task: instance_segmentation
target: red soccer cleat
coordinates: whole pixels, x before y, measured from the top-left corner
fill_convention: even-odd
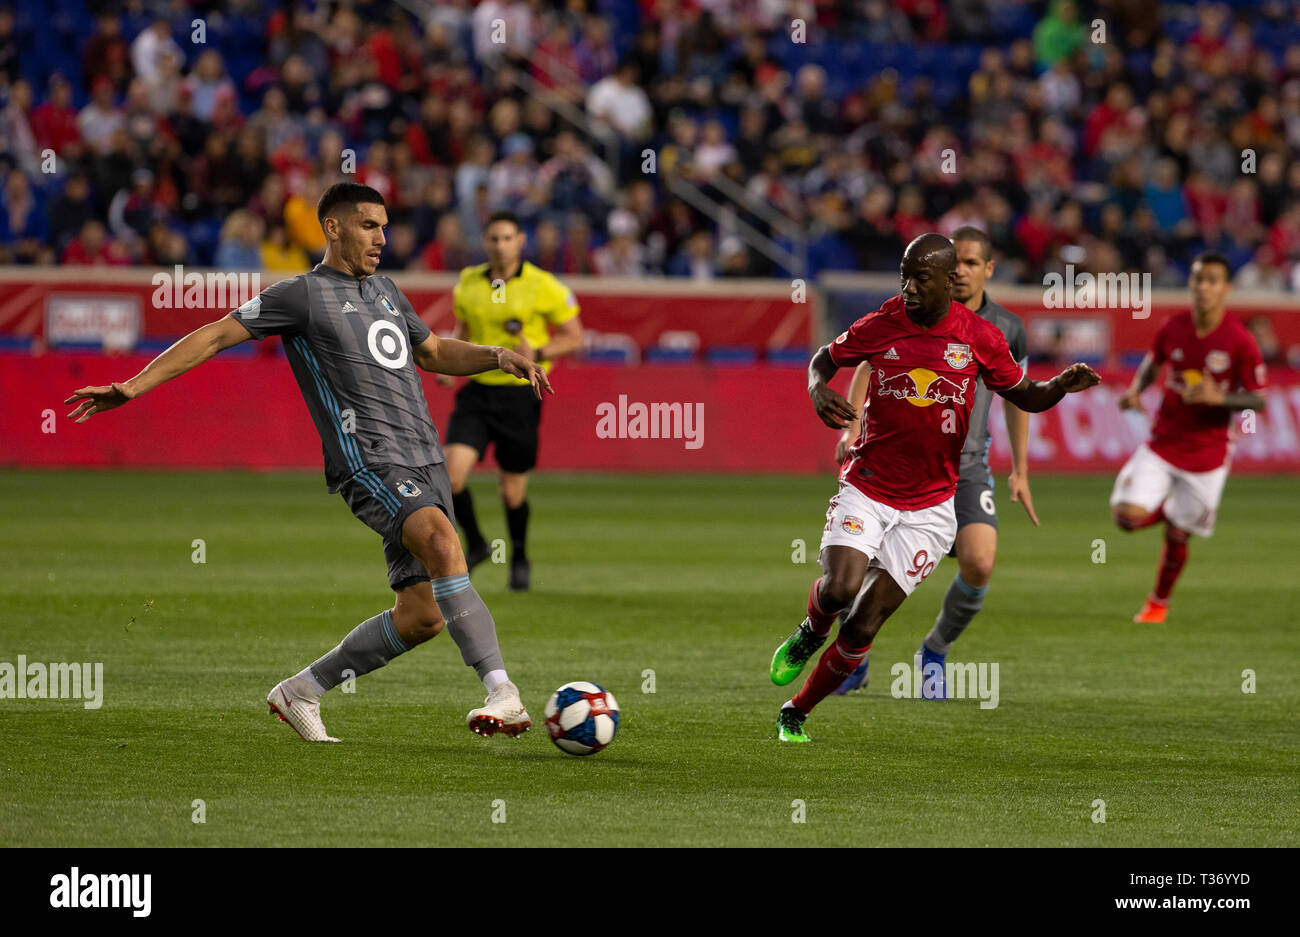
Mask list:
[[[1167,603],[1161,603],[1151,598],[1147,598],[1141,610],[1132,620],[1136,623],[1143,623],[1158,624],[1165,623],[1168,607]]]

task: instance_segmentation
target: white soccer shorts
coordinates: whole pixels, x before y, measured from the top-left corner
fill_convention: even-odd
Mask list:
[[[957,530],[953,498],[927,508],[910,511],[896,509],[875,501],[850,484],[841,484],[838,494],[830,500],[820,552],[831,546],[844,546],[860,551],[870,558],[870,566],[884,569],[908,596],[934,570],[953,545]]]
[[[1203,537],[1208,537],[1212,533],[1222,493],[1229,471],[1228,464],[1207,472],[1190,472],[1177,468],[1152,451],[1144,442],[1126,462],[1117,477],[1110,501],[1111,508],[1121,503],[1135,504],[1151,513],[1163,504],[1165,517],[1177,527]]]

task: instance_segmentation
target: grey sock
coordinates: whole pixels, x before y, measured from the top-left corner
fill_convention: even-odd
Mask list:
[[[351,671],[350,676],[359,676],[379,668],[409,649],[396,630],[388,609],[357,626],[333,649],[310,665],[312,675],[326,691],[347,679],[344,671]]]
[[[934,653],[946,655],[951,646],[964,631],[981,608],[988,586],[974,587],[965,582],[959,571],[946,592],[942,608],[933,628],[927,636],[924,643]]]
[[[480,680],[490,671],[506,669],[499,649],[493,617],[470,581],[467,573],[435,580],[432,583],[435,599],[446,623],[446,628],[461,652],[464,663],[474,668]]]

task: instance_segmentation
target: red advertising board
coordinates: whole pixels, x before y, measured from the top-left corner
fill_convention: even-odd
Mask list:
[[[0,406],[4,433],[0,464],[25,467],[74,467],[321,469],[320,443],[287,363],[276,357],[220,357],[120,409],[76,426],[66,419],[63,401],[76,387],[125,379],[141,370],[150,356],[51,355],[0,355]],[[804,370],[763,365],[738,367],[672,366],[615,367],[561,363],[552,377],[557,393],[543,410],[541,465],[543,469],[672,472],[831,472],[835,432],[819,424],[808,401]],[[1106,371],[1103,386],[1067,398],[1054,410],[1031,418],[1030,463],[1034,471],[1113,472],[1146,436],[1145,417],[1118,412],[1115,402],[1130,378],[1126,372]],[[1300,373],[1272,372],[1268,406],[1237,439],[1234,472],[1300,473]],[[453,396],[426,375],[425,391],[436,426],[445,427]],[[994,467],[1010,464],[1001,407],[992,407]],[[1148,410],[1153,412],[1160,391],[1149,389]]]

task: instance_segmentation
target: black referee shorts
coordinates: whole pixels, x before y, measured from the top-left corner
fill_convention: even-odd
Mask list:
[[[488,386],[470,380],[457,394],[455,406],[450,418],[444,440],[446,444],[458,443],[472,447],[482,456],[486,455],[488,444],[494,445],[496,461],[505,472],[524,473],[534,468],[537,462],[541,405],[531,386]]]

